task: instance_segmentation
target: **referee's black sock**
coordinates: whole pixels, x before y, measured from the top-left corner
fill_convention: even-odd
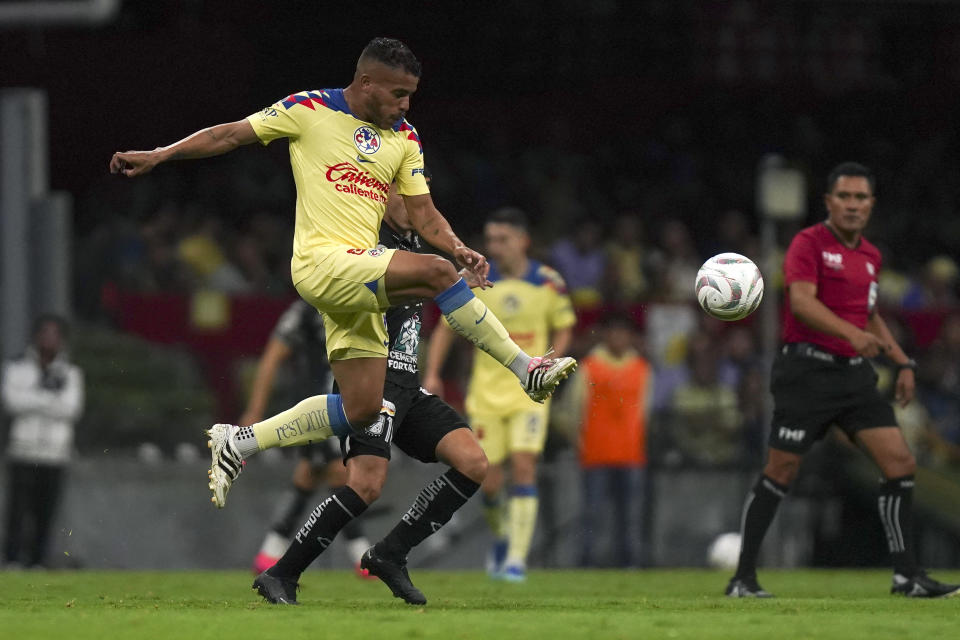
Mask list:
[[[377,554],[401,563],[412,548],[446,524],[457,510],[478,490],[480,485],[455,469],[451,468],[422,488],[413,504],[387,536],[375,546]]]
[[[307,505],[307,501],[313,494],[314,490],[306,490],[292,485],[285,496],[281,500],[275,515],[271,529],[284,538],[289,538],[293,531],[296,521]]]
[[[914,577],[918,570],[913,547],[912,497],[914,484],[914,475],[882,481],[878,505],[880,519],[884,529],[895,572],[910,578]]]
[[[780,485],[762,474],[746,499],[742,516],[741,531],[742,542],[738,565],[735,577],[740,578],[747,578],[754,577],[756,573],[756,563],[762,541],[774,517],[780,501],[788,493],[788,487]]]
[[[366,510],[367,505],[354,490],[346,485],[335,490],[332,495],[322,502],[312,511],[304,525],[296,532],[290,546],[274,567],[268,570],[271,575],[286,577],[295,579],[330,545],[337,534],[346,524]]]

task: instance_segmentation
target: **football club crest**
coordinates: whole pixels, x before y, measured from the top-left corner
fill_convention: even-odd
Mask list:
[[[379,150],[381,143],[380,135],[369,126],[361,126],[354,132],[354,141],[355,145],[360,152],[366,154],[374,154]]]

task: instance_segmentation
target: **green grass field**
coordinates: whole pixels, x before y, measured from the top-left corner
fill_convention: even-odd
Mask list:
[[[274,607],[263,602],[248,588],[253,578],[241,572],[0,572],[0,637],[6,639],[67,637],[73,639],[126,637],[151,639],[246,638],[363,638],[468,638],[524,640],[528,638],[734,638],[738,639],[833,638],[854,639],[953,637],[960,632],[960,598],[924,601],[888,596],[888,571],[768,571],[761,574],[764,587],[780,596],[772,600],[734,600],[719,596],[728,574],[694,570],[658,570],[654,571],[535,571],[524,585],[494,584],[479,572],[414,572],[413,578],[430,600],[426,607],[411,607],[393,598],[379,581],[360,581],[352,573],[312,571],[305,576],[300,594],[301,607]],[[939,579],[960,582],[959,572],[936,572]]]

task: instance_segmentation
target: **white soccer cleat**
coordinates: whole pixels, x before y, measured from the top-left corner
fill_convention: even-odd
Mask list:
[[[216,424],[205,433],[210,437],[207,444],[211,451],[211,465],[208,475],[210,480],[208,487],[214,493],[210,500],[219,508],[224,508],[226,500],[226,496],[233,482],[241,473],[243,465],[243,459],[234,442],[234,437],[239,430],[237,426],[226,424]]]
[[[577,367],[577,361],[570,357],[553,358],[535,357],[531,361],[528,367],[527,378],[523,388],[528,396],[536,402],[542,403],[551,396],[561,381],[569,376]]]

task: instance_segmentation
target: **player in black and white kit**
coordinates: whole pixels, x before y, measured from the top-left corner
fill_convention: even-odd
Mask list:
[[[247,406],[237,425],[244,426],[260,421],[265,413],[281,365],[291,368],[294,382],[285,394],[295,398],[302,398],[318,392],[330,393],[333,377],[327,360],[323,317],[305,301],[298,299],[290,305],[280,317],[260,358]],[[298,447],[299,460],[292,477],[292,485],[278,503],[270,527],[252,564],[253,572],[257,574],[274,565],[289,545],[290,538],[318,484],[323,480],[331,490],[342,486],[348,481],[339,445],[332,439],[320,443]],[[359,521],[352,521],[344,529],[347,553],[360,575],[365,574],[360,568],[360,558],[369,545]]]
[[[351,434],[340,442],[348,475],[347,484],[336,490],[313,510],[305,523],[295,534],[291,545],[275,565],[259,575],[252,585],[262,597],[275,604],[296,604],[297,580],[309,564],[327,548],[339,531],[360,514],[378,497],[386,479],[391,442],[412,457],[425,462],[443,462],[451,466],[422,489],[411,507],[383,539],[364,553],[360,566],[386,583],[395,596],[411,604],[426,604],[426,597],[411,582],[406,567],[406,557],[411,549],[437,530],[477,491],[486,474],[487,459],[474,434],[459,414],[443,401],[421,388],[417,365],[423,305],[417,302],[390,308],[385,315],[389,338],[389,356],[384,393],[384,406],[379,419],[360,434]],[[381,247],[421,252],[422,241],[413,231],[402,200],[391,190],[379,239]]]

